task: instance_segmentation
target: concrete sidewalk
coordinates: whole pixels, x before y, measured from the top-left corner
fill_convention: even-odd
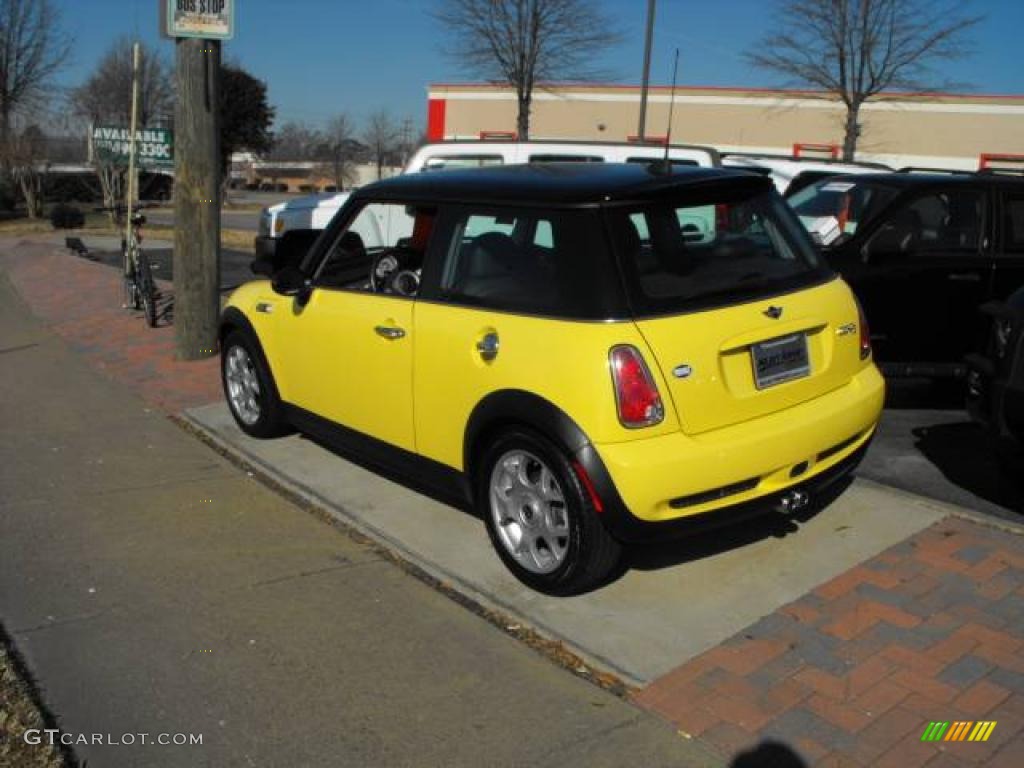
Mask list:
[[[484,604],[561,641],[579,655],[634,686],[643,686],[819,585],[941,519],[944,513],[911,497],[877,486],[856,484],[823,509],[796,519],[768,518],[734,529],[631,551],[631,568],[612,584],[570,600],[546,597],[523,586],[505,569],[491,547],[482,522],[473,515],[438,502],[339,457],[302,435],[267,441],[251,439],[237,428],[226,405],[218,403],[186,411],[186,417],[220,446],[260,469],[263,473],[382,542],[444,582]]]
[[[393,765],[713,765],[709,753],[654,717],[564,671],[381,558],[379,550],[355,542],[274,494],[175,426],[124,387],[91,369],[31,317],[6,280],[0,279],[0,619],[26,660],[47,705],[66,734],[103,734],[122,741],[122,734],[202,734],[202,746],[96,745],[77,746],[78,757],[92,766]]]

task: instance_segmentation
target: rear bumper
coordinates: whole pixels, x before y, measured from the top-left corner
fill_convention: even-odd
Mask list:
[[[868,367],[843,388],[784,411],[694,437],[679,433],[625,443],[584,447],[576,456],[593,482],[605,509],[604,521],[612,534],[623,540],[662,538],[726,524],[777,508],[785,496],[795,490],[815,494],[843,477],[859,463],[873,434],[884,401],[884,382],[874,366]]]

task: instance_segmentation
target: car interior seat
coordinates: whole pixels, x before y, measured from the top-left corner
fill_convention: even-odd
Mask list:
[[[901,209],[890,221],[896,235],[896,244],[899,253],[908,253],[916,250],[921,240],[922,230],[921,216],[917,210],[908,207]]]
[[[949,200],[947,212],[942,223],[940,239],[943,246],[954,249],[969,249],[977,247],[981,220],[981,213],[977,198],[966,195],[954,195]]]

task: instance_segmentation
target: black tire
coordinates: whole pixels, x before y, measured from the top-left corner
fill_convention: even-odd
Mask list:
[[[474,480],[476,507],[484,520],[494,549],[508,569],[524,584],[537,591],[552,595],[568,595],[581,593],[596,588],[605,582],[615,569],[621,558],[622,546],[608,533],[564,450],[542,434],[525,427],[512,427],[505,430],[489,443],[479,463]],[[564,509],[568,532],[561,563],[548,572],[537,572],[521,564],[506,545],[496,517],[501,514],[501,503],[492,501],[492,479],[501,460],[521,453],[529,457],[551,472],[564,500],[564,507],[558,507],[560,515]]]
[[[281,436],[292,431],[286,419],[283,406],[259,344],[246,331],[234,330],[227,334],[221,346],[221,373],[222,385],[229,408],[239,428],[250,436],[258,438],[271,438]],[[252,398],[258,409],[258,414],[254,420],[251,414],[243,414],[236,404],[238,398],[233,398],[232,385],[229,374],[230,362],[235,349],[241,350],[249,363],[258,385],[258,392],[252,393]]]

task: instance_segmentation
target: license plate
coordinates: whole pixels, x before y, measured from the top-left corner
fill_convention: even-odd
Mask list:
[[[807,376],[810,369],[806,338],[804,334],[799,333],[751,345],[751,353],[756,389],[764,389],[790,380]]]

